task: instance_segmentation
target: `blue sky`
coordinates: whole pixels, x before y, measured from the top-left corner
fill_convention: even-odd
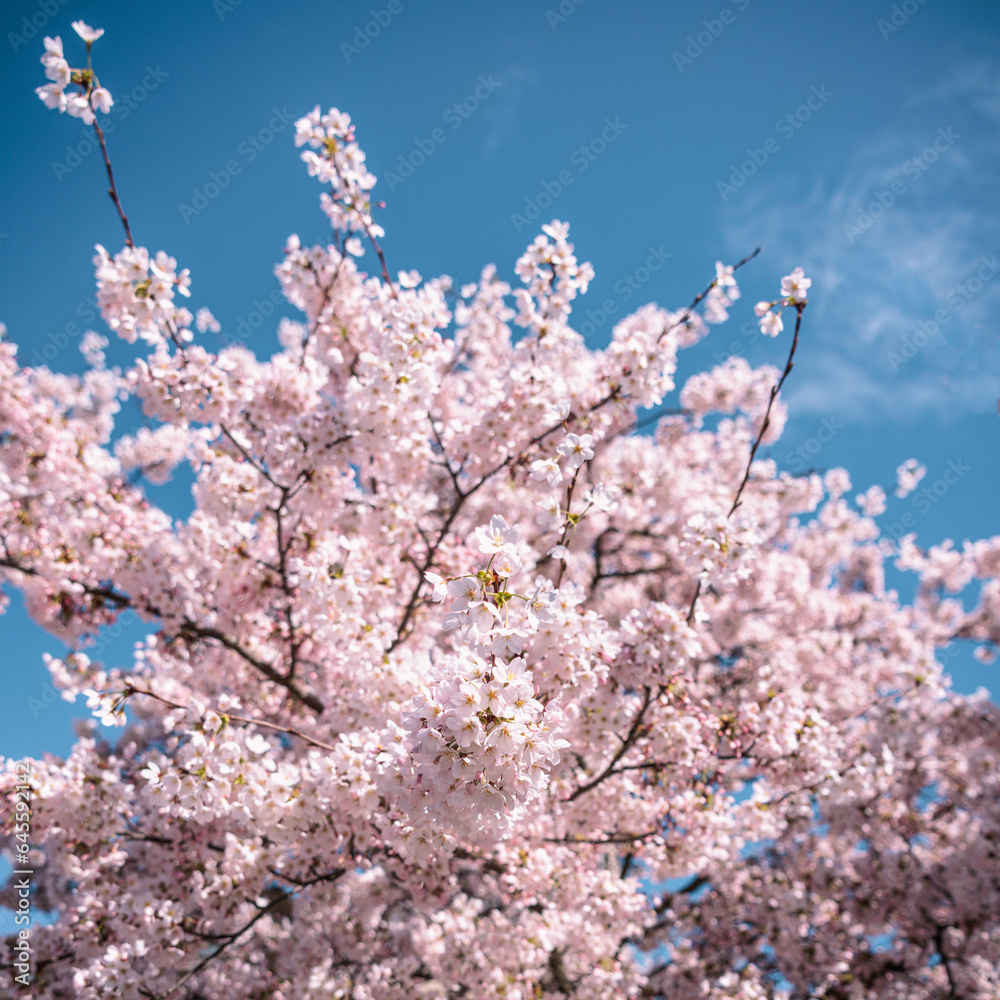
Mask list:
[[[84,50],[69,24],[78,17],[107,31],[94,47],[96,72],[116,98],[108,139],[122,197],[139,243],[167,251],[193,272],[192,305],[208,305],[231,335],[240,330],[259,354],[273,351],[278,315],[296,315],[278,296],[273,267],[290,232],[309,242],[327,238],[316,185],[297,158],[291,122],[318,104],[350,112],[378,182],[389,267],[473,281],[487,261],[512,281],[514,262],[545,220],[565,219],[580,257],[592,261],[598,275],[573,315],[596,347],[606,342],[615,319],[648,301],[679,307],[706,284],[718,258],[733,262],[761,244],[764,252],[740,274],[744,294],[727,324],[681,358],[682,377],[739,352],[755,363],[783,363],[787,344],[758,338],[751,310],[798,263],[814,278],[803,340],[785,395],[792,417],[772,455],[790,472],[845,466],[859,490],[878,482],[892,492],[895,468],[911,455],[924,462],[939,493],[891,501],[883,521],[890,534],[915,529],[922,544],[996,534],[1000,470],[1000,215],[1000,10],[985,0],[826,3],[750,0],[663,3],[602,0],[498,3],[406,0],[276,5],[257,0],[184,0],[143,3],[7,0],[0,15],[0,151],[4,180],[0,196],[0,315],[26,364],[43,359],[57,370],[80,370],[79,334],[103,325],[93,314],[93,244],[122,245],[98,153],[81,122],[45,109],[32,91],[43,82],[42,36],[60,34],[71,61]],[[52,699],[40,653],[61,648],[26,619],[16,601],[0,622],[3,649],[0,755],[66,753],[73,739],[69,721],[87,710]],[[998,689],[995,672],[960,652],[945,659],[959,690]],[[178,515],[190,507],[187,482],[181,480],[153,494]],[[135,625],[104,643],[106,662],[128,662]],[[125,362],[131,349],[117,344],[111,360]]]

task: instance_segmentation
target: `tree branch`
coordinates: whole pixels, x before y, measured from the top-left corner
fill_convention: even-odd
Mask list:
[[[643,702],[633,721],[628,733],[623,740],[622,745],[602,772],[596,777],[584,785],[579,787],[563,801],[571,802],[600,784],[615,772],[615,767],[637,740],[641,732],[642,723],[645,713],[652,701],[652,689],[647,686],[644,690]]]
[[[262,918],[295,896],[301,890],[325,881],[333,881],[343,875],[346,869],[339,868],[304,883],[298,889],[283,891],[262,908],[240,929],[224,936],[223,941],[218,946],[178,980],[166,991],[156,995],[155,1000],[165,1000],[207,967],[216,958],[234,944]]]

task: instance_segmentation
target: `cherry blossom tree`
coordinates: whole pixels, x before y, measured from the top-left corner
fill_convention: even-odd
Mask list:
[[[1000,984],[1000,712],[987,698],[953,695],[934,654],[954,641],[973,642],[986,658],[1000,641],[1000,538],[928,549],[880,537],[881,488],[854,497],[846,471],[790,476],[760,451],[778,439],[786,418],[779,390],[792,369],[811,283],[797,268],[757,310],[764,332],[789,343],[783,370],[734,358],[675,389],[676,355],[722,321],[739,293],[734,266],[724,266],[686,309],[646,306],[617,324],[606,349],[589,351],[571,324],[571,304],[592,279],[558,220],[546,225],[516,264],[516,291],[488,265],[474,284],[388,271],[371,195],[375,184],[346,113],[313,111],[298,122],[296,139],[333,229],[329,246],[304,246],[291,235],[275,272],[301,319],[279,323],[280,352],[259,360],[243,344],[220,347],[208,308],[188,311],[189,272],[134,241],[97,114],[112,106],[89,58],[102,32],[76,22],[88,64],[72,69],[59,38],[45,39],[43,102],[95,127],[125,242],[94,257],[100,311],[108,328],[137,348],[128,367],[107,367],[99,332],[83,338],[87,370],[79,376],[20,366],[14,344],[0,341],[0,581],[21,591],[31,616],[74,651],[47,663],[55,686],[94,709],[68,760],[3,761],[0,842],[16,868],[32,871],[31,906],[53,915],[0,948],[4,994],[57,998],[562,998],[996,999]],[[150,631],[124,666],[91,661],[87,647],[123,613],[139,615]],[[194,512],[181,522],[149,501],[142,481],[162,482],[182,463],[193,469]],[[125,399],[138,400],[150,426],[125,436],[114,419]],[[911,604],[884,586],[890,560],[918,581]],[[16,914],[21,907],[15,873],[1,899]],[[922,470],[901,465],[899,490],[913,489]]]

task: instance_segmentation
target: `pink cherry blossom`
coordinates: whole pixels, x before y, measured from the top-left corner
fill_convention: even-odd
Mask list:
[[[571,467],[577,468],[585,462],[593,459],[594,455],[593,445],[594,439],[591,434],[578,435],[574,433],[568,433],[557,449],[560,454],[566,457]]]
[[[491,518],[488,527],[482,526],[476,529],[476,537],[480,544],[479,551],[486,553],[496,553],[501,551],[505,545],[514,543],[520,536],[520,527],[516,525],[508,526],[505,518],[498,514]]]
[[[775,337],[783,330],[783,322],[779,314],[771,312],[765,312],[761,318],[759,324],[761,332],[766,336]]]
[[[89,45],[104,35],[104,29],[94,29],[81,20],[72,22],[72,26],[74,30],[81,39]]]
[[[18,870],[31,870],[31,905],[47,917],[32,924],[26,990],[42,998],[201,997],[641,1000],[996,998],[1000,993],[1000,709],[984,695],[956,695],[940,662],[961,644],[991,663],[1000,644],[1000,537],[926,546],[886,529],[886,483],[853,484],[845,469],[795,475],[781,469],[784,388],[799,338],[769,365],[734,357],[677,384],[679,351],[708,335],[739,299],[735,265],[722,263],[672,308],[647,305],[616,323],[606,350],[587,348],[573,313],[594,272],[577,258],[565,221],[547,223],[516,262],[486,266],[465,285],[386,264],[365,156],[346,113],[316,109],[296,123],[296,140],[335,235],[327,242],[287,237],[274,270],[293,316],[274,324],[279,348],[268,358],[222,342],[208,309],[187,310],[191,275],[173,258],[131,239],[97,251],[93,263],[103,330],[84,333],[80,375],[25,366],[5,332],[0,341],[0,581],[68,652],[45,658],[54,690],[90,709],[66,759],[0,760],[0,847],[8,864],[0,906],[18,913]],[[46,38],[44,103],[87,120],[111,98]],[[755,311],[769,334],[807,322],[809,281],[797,267]],[[156,485],[181,471],[192,480],[192,509],[182,516],[158,506]],[[140,622],[145,633],[130,656],[99,656],[104,630]],[[899,497],[916,488],[926,470],[913,458],[897,469]],[[643,410],[672,398],[650,434],[635,432]],[[894,590],[886,579],[892,565],[914,584]],[[107,331],[124,343],[107,365]],[[4,955],[29,953],[8,933]],[[87,47],[102,34],[74,24]]]
[[[521,561],[517,554],[516,548],[508,542],[499,551],[493,561],[492,566],[493,571],[500,577],[506,579],[516,574],[521,566]]]
[[[905,498],[914,490],[926,474],[926,468],[915,459],[910,458],[896,469],[897,479],[897,487],[895,493],[898,498]]]
[[[803,303],[807,302],[807,291],[812,284],[811,279],[805,277],[802,267],[796,267],[791,274],[782,278],[781,283],[781,289],[782,295],[787,297],[792,304]]]

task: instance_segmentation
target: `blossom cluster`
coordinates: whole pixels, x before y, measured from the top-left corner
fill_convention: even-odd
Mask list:
[[[914,490],[926,474],[926,468],[915,459],[909,459],[897,468],[897,487],[895,492],[897,497],[904,498]]]
[[[784,277],[781,282],[781,299],[772,302],[762,301],[755,306],[755,312],[759,319],[760,329],[766,336],[775,337],[784,329],[781,314],[786,307],[801,307],[808,301],[808,290],[812,285],[811,279],[805,277],[803,269],[797,266],[791,274]]]
[[[453,599],[441,626],[463,637],[466,646],[433,666],[428,689],[415,696],[403,715],[424,808],[436,814],[444,813],[468,837],[495,837],[517,817],[516,806],[536,798],[547,786],[549,767],[560,763],[560,751],[570,745],[556,735],[559,716],[554,706],[542,706],[523,650],[540,623],[554,621],[553,593],[542,592],[546,582],[542,577],[531,597],[522,597],[506,589],[522,565],[516,546],[521,531],[498,514],[475,530],[480,553],[489,556],[485,568],[474,575],[445,580],[435,574],[429,578],[442,600],[446,594]],[[510,617],[515,606],[521,613]]]
[[[734,276],[734,269],[732,265],[725,265],[720,261],[716,262],[716,277],[706,297],[705,310],[705,321],[709,323],[718,323],[725,322],[728,318],[728,309],[741,295],[738,285]]]
[[[572,243],[568,242],[568,224],[556,220],[542,227],[542,232],[515,265],[515,271],[527,287],[514,293],[519,313],[515,321],[519,325],[543,332],[546,324],[563,324],[570,313],[570,302],[578,295],[586,292],[594,273],[590,263],[578,264]]]
[[[189,342],[194,336],[187,327],[193,321],[189,310],[174,304],[175,294],[190,297],[190,276],[187,268],[177,272],[177,261],[160,250],[153,258],[145,248],[126,247],[112,257],[103,246],[98,245],[94,262],[96,266],[98,306],[108,327],[129,343],[134,343],[138,337],[152,345],[158,345],[171,336]]]
[[[365,167],[365,155],[354,139],[354,127],[349,116],[333,107],[322,116],[318,104],[311,113],[296,122],[295,144],[310,146],[301,155],[311,176],[315,176],[322,183],[330,185],[331,191],[321,196],[321,205],[334,227],[343,232],[363,232],[374,237],[383,236],[385,231],[372,220],[371,191],[377,179]]]
[[[45,52],[41,59],[49,83],[37,88],[36,92],[47,106],[81,119],[87,125],[95,123],[95,112],[108,113],[114,102],[110,92],[100,84],[90,65],[90,51],[92,43],[103,35],[103,29],[94,29],[81,20],[72,24],[75,33],[87,44],[88,63],[87,68],[72,69],[64,56],[63,44],[60,37],[44,38]],[[73,85],[79,86],[79,92],[67,94],[67,88]]]

